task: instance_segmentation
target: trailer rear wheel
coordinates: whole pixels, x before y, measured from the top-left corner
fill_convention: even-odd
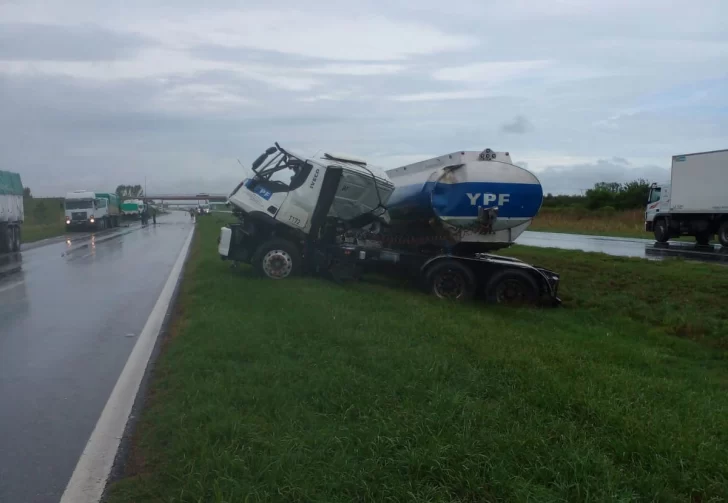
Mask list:
[[[6,235],[12,232],[10,228],[11,227],[2,228],[4,227],[0,226],[0,253],[3,253],[11,251],[7,248],[7,239]]]
[[[535,304],[538,299],[539,293],[538,285],[532,275],[524,271],[513,269],[497,272],[489,281],[486,287],[486,291],[487,299],[491,302],[499,304],[516,305]]]
[[[473,272],[467,267],[458,261],[452,260],[444,260],[434,264],[426,274],[427,284],[430,292],[439,298],[461,301],[468,300],[474,296],[477,284]]]
[[[728,221],[724,221],[720,226],[718,230],[718,238],[721,245],[725,247],[728,247]]]
[[[14,238],[13,251],[15,252],[19,252],[21,248],[21,227],[17,226],[13,228],[13,240]]]
[[[4,233],[2,246],[3,250],[2,251],[10,253],[14,251],[14,227],[9,226],[5,228],[5,233]]]
[[[284,239],[272,239],[259,246],[253,255],[251,262],[255,271],[259,274],[272,279],[284,279],[297,273],[300,266],[301,258],[297,248],[294,244]]]

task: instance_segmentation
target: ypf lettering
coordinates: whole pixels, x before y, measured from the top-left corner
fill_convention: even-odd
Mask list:
[[[498,201],[498,206],[502,206],[510,201],[510,194],[501,194],[497,195],[492,193],[466,193],[471,205],[474,206],[481,204],[484,206],[489,206],[491,202]]]

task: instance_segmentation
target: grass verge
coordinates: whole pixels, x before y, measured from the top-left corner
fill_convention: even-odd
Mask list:
[[[442,303],[411,290],[363,282],[341,286],[308,277],[281,282],[254,279],[245,268],[235,274],[217,257],[215,246],[221,216],[201,220],[181,290],[178,317],[156,368],[155,380],[135,437],[134,456],[126,478],[110,487],[109,502],[195,501],[216,502],[269,501],[578,501],[595,500],[720,501],[728,492],[728,375],[726,371],[726,275],[715,266],[674,261],[657,263],[576,252],[517,247],[507,252],[562,272],[565,308],[552,310],[509,309]]]

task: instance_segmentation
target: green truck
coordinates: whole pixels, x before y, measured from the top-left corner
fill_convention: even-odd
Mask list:
[[[144,204],[142,200],[136,199],[130,199],[123,202],[121,206],[121,213],[124,218],[138,219],[140,216],[144,208]]]
[[[23,190],[22,182],[19,174],[12,172],[0,170],[0,253],[10,253],[20,251],[21,241],[21,227],[24,219]]]

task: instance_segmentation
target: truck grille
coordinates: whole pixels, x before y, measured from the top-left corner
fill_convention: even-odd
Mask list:
[[[72,220],[86,220],[87,216],[87,213],[85,212],[72,212]]]

